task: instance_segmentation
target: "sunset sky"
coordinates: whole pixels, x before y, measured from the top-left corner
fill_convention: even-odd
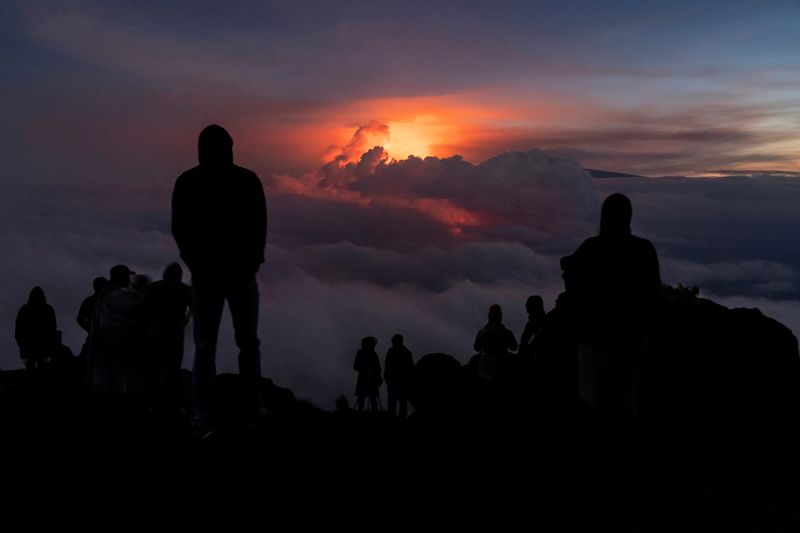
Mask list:
[[[634,231],[654,241],[660,254],[664,282],[700,285],[702,293],[728,305],[756,306],[800,332],[800,31],[800,3],[793,1],[336,2],[295,0],[284,2],[1,2],[0,7],[0,118],[5,129],[0,151],[2,281],[0,319],[9,326],[0,343],[0,369],[20,366],[12,332],[14,316],[33,285],[41,285],[56,309],[66,342],[77,352],[83,339],[73,318],[94,277],[118,262],[155,277],[178,254],[169,234],[169,198],[176,176],[196,163],[196,136],[206,124],[220,123],[234,135],[236,161],[259,174],[269,197],[270,229],[267,263],[262,270],[264,367],[277,381],[322,404],[354,386],[351,362],[361,336],[376,335],[383,354],[392,333],[403,331],[415,355],[442,350],[464,359],[491,303],[502,303],[517,335],[524,324],[523,302],[529,293],[542,293],[549,309],[562,286],[557,260],[596,230],[598,204],[610,191],[628,192],[634,203]],[[653,178],[593,179],[580,168],[629,173]],[[223,371],[236,369],[229,338],[220,347]]]

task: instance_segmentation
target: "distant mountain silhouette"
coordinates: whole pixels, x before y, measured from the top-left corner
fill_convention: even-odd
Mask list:
[[[585,171],[589,173],[592,177],[600,179],[609,178],[641,178],[646,176],[644,176],[624,173],[620,172],[601,170],[584,168]]]

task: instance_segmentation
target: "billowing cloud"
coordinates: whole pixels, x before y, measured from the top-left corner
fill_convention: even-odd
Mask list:
[[[537,150],[500,154],[476,166],[458,156],[446,158],[412,156],[401,160],[392,159],[382,146],[373,146],[354,161],[349,156],[353,146],[363,145],[365,137],[379,135],[389,137],[388,127],[373,122],[358,128],[353,140],[317,172],[298,177],[283,175],[273,176],[269,181],[269,189],[273,194],[301,196],[317,202],[335,202],[388,211],[414,213],[444,225],[454,234],[481,235],[497,226],[526,226],[567,235],[575,220],[580,220],[596,206],[596,195],[592,178],[573,159]]]
[[[368,150],[375,146],[382,146],[390,142],[390,134],[388,125],[373,120],[357,128],[349,142],[341,147],[335,144],[330,145],[325,151],[323,155],[323,159],[330,162],[325,166],[332,165],[337,168],[343,164],[359,161]]]

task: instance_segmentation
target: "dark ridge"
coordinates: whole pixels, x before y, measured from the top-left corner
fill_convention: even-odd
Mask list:
[[[636,175],[618,172],[602,170],[584,168],[585,171],[589,173],[592,177],[600,179],[609,178],[642,178],[647,176]]]
[[[784,326],[753,309],[727,309],[687,289],[663,287],[658,322],[640,384],[640,411],[635,423],[596,427],[585,417],[575,394],[575,344],[559,307],[547,314],[538,359],[511,358],[501,388],[487,390],[477,386],[474,361],[462,366],[452,355],[440,353],[421,356],[414,367],[410,399],[415,410],[407,420],[392,419],[382,412],[356,413],[343,398],[333,413],[296,400],[291,391],[262,379],[260,390],[270,414],[266,424],[251,428],[237,418],[242,398],[238,375],[218,376],[220,431],[208,440],[192,440],[186,417],[159,415],[126,401],[101,401],[83,394],[80,374],[46,375],[36,384],[21,370],[0,373],[0,456],[3,462],[3,524],[6,530],[92,530],[111,523],[115,531],[162,529],[178,531],[309,531],[317,529],[355,531],[517,531],[523,528],[534,531],[800,531],[800,497],[796,426],[800,413],[800,362],[796,337]],[[184,403],[189,404],[189,373],[183,372]]]
[[[723,174],[732,176],[743,175],[745,176],[750,175],[766,175],[790,177],[800,177],[800,172],[794,171],[774,169],[763,170],[753,169],[742,169],[738,170],[734,169],[720,169],[716,170],[709,170],[705,172],[716,174]]]

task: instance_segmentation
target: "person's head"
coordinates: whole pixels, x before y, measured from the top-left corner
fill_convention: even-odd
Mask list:
[[[150,277],[146,275],[141,274],[133,276],[131,283],[131,288],[138,292],[143,293],[151,281]]]
[[[391,342],[393,346],[402,346],[404,342],[404,337],[400,334],[396,334],[391,338]]]
[[[120,264],[111,268],[109,282],[112,284],[124,287],[129,287],[131,280],[131,276],[136,273],[132,271],[125,265]]]
[[[165,267],[162,277],[164,281],[180,283],[182,279],[183,270],[180,264],[176,262],[172,262]]]
[[[632,205],[628,197],[620,193],[614,193],[607,197],[603,203],[601,210],[600,231],[600,236],[613,236],[630,235],[631,231],[630,227],[632,216]]]
[[[544,311],[543,299],[538,295],[530,295],[526,301],[525,306],[528,315],[537,317],[545,314]]]
[[[227,166],[233,164],[233,154],[232,150],[233,142],[231,135],[225,129],[218,125],[213,124],[204,128],[200,134],[198,140],[198,160],[201,165],[206,166]]]
[[[361,345],[362,349],[374,349],[377,344],[377,340],[375,337],[367,336],[369,337],[364,337],[361,341]]]
[[[102,276],[97,276],[99,277],[94,278],[92,286],[95,293],[99,292],[109,283],[108,279]]]
[[[569,298],[567,292],[563,292],[558,295],[556,300],[555,307],[557,309],[563,310],[568,306]]]
[[[490,306],[488,314],[488,320],[490,324],[498,324],[502,323],[502,319],[503,315],[501,306],[498,304],[494,304]]]
[[[44,292],[41,287],[35,286],[30,292],[28,302],[29,304],[38,305],[43,305],[47,303],[46,298]]]

